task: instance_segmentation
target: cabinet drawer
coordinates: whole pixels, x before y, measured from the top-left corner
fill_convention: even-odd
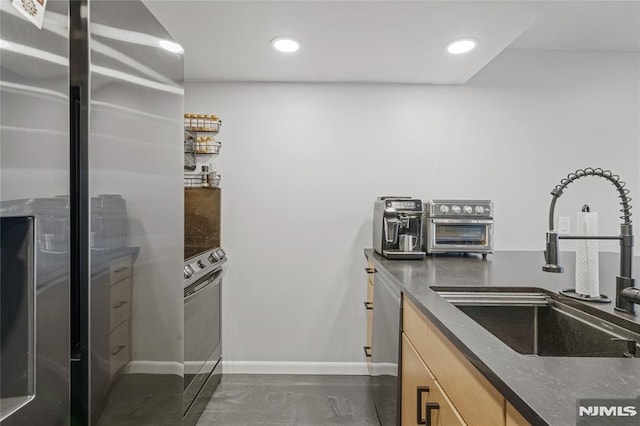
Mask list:
[[[426,423],[426,415],[430,416],[432,426],[462,426],[466,424],[424,363],[407,337],[403,333],[402,340],[402,426],[411,426]],[[427,412],[426,404],[431,404],[432,408]],[[422,423],[418,423],[419,417]]]
[[[121,367],[123,367],[130,359],[131,350],[130,349],[130,341],[129,322],[127,321],[118,326],[110,335],[109,355],[110,363],[109,361],[110,376],[113,377]]]
[[[131,278],[126,278],[110,287],[110,330],[114,330],[121,323],[128,320],[130,316],[131,304]]]
[[[374,293],[374,288],[373,284],[369,281],[367,283],[367,302],[373,303]]]
[[[367,332],[366,343],[368,347],[372,347],[372,330],[373,314],[373,310],[366,310],[367,324]]]
[[[373,272],[367,272],[367,276],[368,282],[369,284],[374,285],[374,281],[375,273]],[[367,265],[367,270],[370,271],[375,271],[374,263],[370,260],[368,260]]]
[[[418,353],[452,402],[465,421],[470,425],[503,425],[505,421],[505,399],[448,340],[406,297],[403,306],[403,329],[409,339],[415,347]]]
[[[520,413],[510,404],[507,401],[506,406],[506,426],[530,426],[530,423],[524,419]]]
[[[127,255],[111,261],[109,265],[110,280],[110,284],[112,285],[132,275],[132,255]]]

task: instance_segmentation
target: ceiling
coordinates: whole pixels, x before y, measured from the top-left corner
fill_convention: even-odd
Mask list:
[[[358,82],[437,84],[463,84],[506,48],[532,49],[619,50],[640,52],[640,1],[557,1],[551,2],[517,1],[203,1],[144,0],[148,7],[185,50],[185,79],[195,81]],[[466,55],[452,56],[445,51],[445,44],[462,36],[478,39],[478,48]],[[302,42],[302,48],[295,54],[282,54],[271,49],[270,40],[278,36],[293,36]]]

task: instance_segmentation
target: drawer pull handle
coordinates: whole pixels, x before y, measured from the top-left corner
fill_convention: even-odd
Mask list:
[[[113,305],[114,310],[119,308],[127,303],[127,301],[121,301]]]
[[[129,268],[127,267],[124,267],[117,269],[112,272],[116,273],[120,273],[125,271]]]
[[[366,273],[371,274],[377,273],[377,270],[374,268],[366,267],[364,268],[366,272]]]
[[[432,426],[432,411],[435,410],[439,410],[439,403],[431,403],[427,402],[429,403],[425,403],[426,418],[424,419],[426,420],[424,424],[427,426]]]
[[[426,424],[426,420],[423,419],[421,410],[422,406],[422,397],[424,393],[428,393],[431,389],[427,386],[419,386],[416,388],[417,402],[417,423],[418,425],[422,425]]]
[[[115,349],[111,351],[111,355],[115,355],[114,356],[121,352],[122,350],[126,348],[126,346],[122,345],[120,345],[115,348]]]
[[[370,357],[372,356],[371,351],[371,346],[365,346],[363,347],[364,349],[365,357]]]
[[[373,303],[371,302],[364,302],[365,309],[368,310],[372,310],[373,308]]]

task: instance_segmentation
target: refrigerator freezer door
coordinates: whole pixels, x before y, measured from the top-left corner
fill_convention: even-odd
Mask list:
[[[91,249],[90,342],[90,419],[92,424],[119,424],[128,419],[138,425],[181,424],[183,393],[183,296],[182,292],[183,242],[183,56],[160,48],[160,40],[171,40],[170,36],[140,1],[90,1],[88,5],[89,63],[88,93],[90,106],[88,144],[90,211],[94,244]]]

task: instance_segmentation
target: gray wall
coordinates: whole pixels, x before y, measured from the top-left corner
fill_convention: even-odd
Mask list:
[[[495,248],[542,251],[551,189],[565,174],[585,166],[612,168],[630,183],[633,198],[638,199],[639,120],[638,54],[631,53],[507,50],[464,86],[359,85],[355,84],[219,84],[191,83],[186,86],[186,112],[217,113],[224,122],[219,138],[223,150],[215,164],[223,178],[223,245],[231,258],[224,287],[224,357],[234,371],[317,371],[364,372],[362,365],[366,323],[362,301],[366,299],[363,248],[371,247],[372,206],[376,196],[394,194],[428,198],[489,198],[495,200]],[[601,233],[618,233],[617,194],[607,182],[592,178],[572,185],[559,202],[558,214],[571,216],[573,230],[576,212],[586,202],[599,212]],[[602,245],[605,250],[616,250],[616,245]]]

